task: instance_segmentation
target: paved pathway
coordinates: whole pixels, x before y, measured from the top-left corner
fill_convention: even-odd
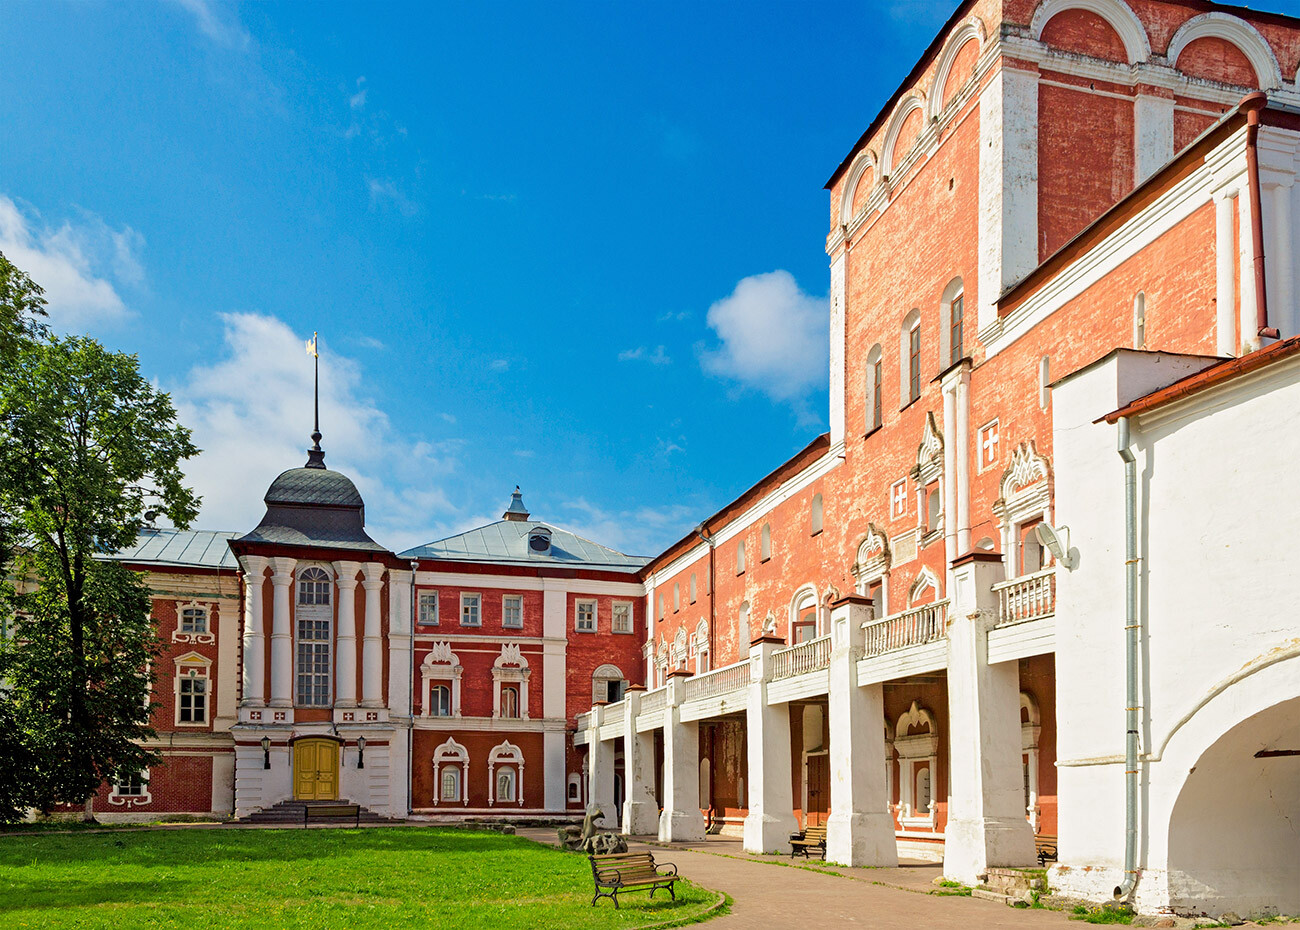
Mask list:
[[[734,899],[730,914],[707,923],[718,930],[825,927],[904,928],[979,928],[1025,930],[1051,926],[1059,929],[1074,926],[1063,913],[1044,910],[1016,909],[997,903],[966,897],[934,895],[932,881],[942,870],[932,863],[907,863],[897,869],[852,869],[826,866],[814,861],[811,868],[788,867],[789,858],[749,856],[740,851],[738,841],[714,837],[701,843],[664,845],[633,841],[633,850],[651,848],[658,859],[675,863],[683,876],[705,887],[726,892]],[[519,835],[554,845],[554,830],[519,829]]]

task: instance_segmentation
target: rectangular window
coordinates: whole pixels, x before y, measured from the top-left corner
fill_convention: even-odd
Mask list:
[[[471,594],[461,593],[461,626],[476,627],[481,626],[481,594]]]
[[[633,633],[632,616],[632,607],[631,603],[615,602],[612,607],[612,633]]]
[[[437,591],[421,591],[418,595],[418,624],[423,625],[439,625],[439,603]]]
[[[883,360],[877,360],[873,365],[873,400],[872,423],[873,428],[878,428],[882,425],[883,419],[882,389],[883,381]]]
[[[909,402],[917,400],[920,396],[920,354],[921,348],[920,329],[919,324],[910,329],[909,336]]]
[[[621,680],[611,680],[606,682],[606,699],[608,703],[616,703],[622,699],[624,694],[624,682]]]
[[[580,600],[575,603],[575,630],[582,632],[596,632],[597,605],[595,600]]]
[[[450,688],[445,685],[434,685],[430,690],[430,714],[434,716],[447,717],[452,715],[451,699],[452,693]]]
[[[182,675],[179,682],[178,697],[178,722],[184,724],[205,724],[207,720],[206,712],[207,704],[207,689],[208,679],[192,669]]]
[[[963,338],[963,327],[964,299],[963,295],[959,295],[953,299],[950,310],[950,342],[951,346],[950,365],[955,365],[964,357]]]
[[[190,634],[206,634],[208,631],[207,608],[187,607],[182,609],[180,621],[180,632]]]
[[[115,781],[116,794],[120,797],[139,797],[145,795],[148,779],[145,771],[120,774]]]
[[[522,628],[523,624],[522,610],[523,606],[523,598],[519,595],[508,595],[503,597],[503,618],[502,625],[506,628]]]
[[[313,619],[299,618],[297,625],[297,675],[296,704],[303,706],[328,706],[330,702],[331,650],[330,621],[326,619]]]

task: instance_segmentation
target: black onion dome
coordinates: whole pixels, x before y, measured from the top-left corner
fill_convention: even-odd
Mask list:
[[[265,495],[266,513],[260,524],[239,541],[377,551],[388,551],[371,539],[365,531],[364,502],[354,483],[344,474],[326,469],[320,460],[324,455],[318,455],[306,466],[284,471],[272,482]]]
[[[348,477],[340,472],[319,468],[300,467],[285,471],[272,482],[264,498],[266,504],[319,505],[345,507],[364,507],[364,502],[355,485]]]

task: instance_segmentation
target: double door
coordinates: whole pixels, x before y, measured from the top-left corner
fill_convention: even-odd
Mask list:
[[[293,746],[294,797],[298,800],[338,800],[339,761],[340,749],[338,742],[327,739],[308,738],[296,741]]]

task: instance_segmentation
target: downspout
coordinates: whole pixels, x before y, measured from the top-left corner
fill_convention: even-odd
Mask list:
[[[1124,463],[1125,487],[1125,648],[1126,668],[1125,821],[1124,875],[1121,884],[1114,889],[1114,899],[1127,901],[1136,887],[1138,776],[1138,700],[1139,623],[1138,618],[1138,567],[1136,511],[1137,507],[1136,460],[1130,446],[1130,425],[1127,416],[1118,419],[1118,453]]]
[[[409,597],[410,607],[408,622],[410,632],[408,650],[409,654],[408,667],[410,678],[408,686],[408,774],[407,781],[408,803],[408,818],[413,812],[413,745],[414,739],[413,712],[414,678],[414,628],[417,615],[416,596],[416,572],[418,568],[418,561],[410,561],[411,577]],[[435,791],[439,789],[435,785]]]
[[[1248,181],[1252,224],[1252,245],[1257,317],[1257,333],[1259,337],[1277,339],[1281,336],[1277,328],[1268,326],[1261,185],[1258,157],[1258,135],[1260,124],[1260,113],[1268,102],[1267,94],[1256,92],[1245,96],[1239,104],[1239,108],[1245,109],[1247,117],[1246,152]]]

